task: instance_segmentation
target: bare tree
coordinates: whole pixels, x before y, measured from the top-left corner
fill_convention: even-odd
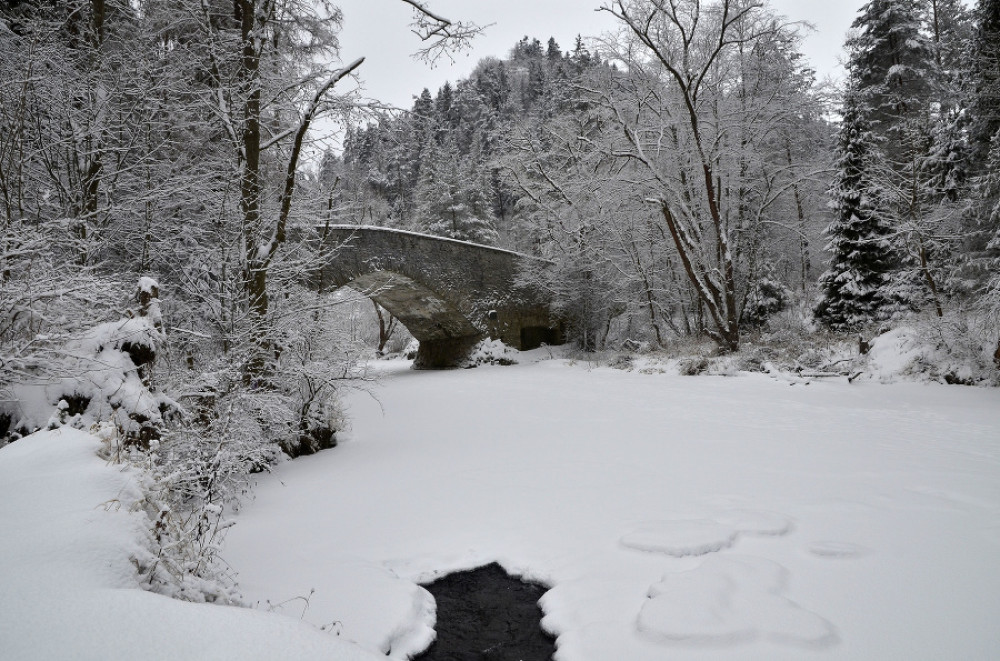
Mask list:
[[[336,85],[354,74],[364,61],[362,57],[334,70],[327,65],[339,55],[333,26],[339,24],[340,12],[335,7],[295,0],[235,0],[234,26],[213,20],[212,5],[206,0],[201,0],[202,25],[212,39],[212,73],[217,90],[215,110],[227,132],[237,163],[244,273],[251,338],[256,347],[245,368],[248,382],[263,380],[276,349],[268,330],[269,292],[268,277],[280,249],[286,241],[299,168],[310,127],[320,114],[350,105],[333,94]],[[427,45],[419,53],[431,62],[450,48],[461,47],[480,30],[474,24],[454,23],[432,12],[423,2],[403,0],[415,10],[414,29]],[[283,173],[277,188],[267,190],[269,168]]]
[[[472,39],[481,33],[484,28],[474,23],[465,21],[453,21],[436,13],[430,8],[429,3],[418,0],[400,0],[413,8],[414,19],[411,24],[411,29],[424,44],[413,56],[418,59],[433,64],[442,57],[452,58],[452,53],[469,48]]]
[[[739,344],[740,319],[749,281],[759,254],[761,231],[777,201],[793,191],[776,132],[783,122],[800,111],[793,98],[803,92],[803,82],[796,67],[788,64],[788,53],[795,50],[795,34],[763,9],[763,2],[747,0],[720,0],[709,4],[692,0],[616,0],[601,7],[624,26],[616,38],[607,42],[607,57],[624,65],[626,74],[611,77],[606,88],[593,90],[619,137],[610,145],[593,145],[632,166],[633,192],[657,207],[683,269],[712,324],[704,330],[725,350],[735,350]]]

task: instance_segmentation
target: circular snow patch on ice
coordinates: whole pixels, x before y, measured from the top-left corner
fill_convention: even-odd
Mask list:
[[[783,567],[762,558],[734,556],[712,556],[692,570],[665,575],[660,583],[651,586],[646,602],[642,606],[636,623],[639,634],[652,641],[666,644],[730,646],[764,638],[774,643],[817,648],[828,647],[837,643],[838,637],[835,628],[822,617],[799,606],[784,596],[789,572]]]
[[[677,557],[701,555],[718,551],[733,546],[739,534],[738,530],[732,526],[712,520],[697,519],[693,520],[679,520],[650,523],[622,537],[621,542],[624,546],[642,551],[663,553]]]
[[[870,550],[865,547],[847,542],[825,541],[818,541],[809,545],[808,549],[810,553],[817,556],[831,558],[846,558],[859,557],[867,554]]]
[[[741,533],[754,535],[769,536],[785,536],[795,528],[791,518],[779,513],[761,510],[733,510],[716,518],[725,525],[730,525]]]

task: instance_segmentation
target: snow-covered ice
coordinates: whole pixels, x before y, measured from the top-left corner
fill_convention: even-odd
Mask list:
[[[319,626],[337,622],[339,635],[402,660],[425,644],[434,615],[419,584],[447,572],[497,561],[509,572],[552,586],[542,600],[545,628],[558,636],[558,661],[661,661],[665,659],[1000,659],[1000,415],[1000,390],[827,378],[799,388],[763,375],[696,377],[628,372],[556,359],[538,351],[520,355],[520,365],[445,372],[413,372],[405,362],[389,362],[379,401],[361,392],[348,397],[353,428],[337,449],[282,465],[259,482],[255,501],[243,508],[223,555],[238,571],[244,594],[262,603],[287,601],[286,611]]]

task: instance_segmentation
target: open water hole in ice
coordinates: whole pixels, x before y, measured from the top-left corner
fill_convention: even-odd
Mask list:
[[[434,597],[437,605],[436,641],[415,661],[549,661],[555,651],[554,639],[543,631],[540,625],[542,614],[538,602],[547,587],[509,575],[496,562],[476,569],[449,574],[424,586]]]

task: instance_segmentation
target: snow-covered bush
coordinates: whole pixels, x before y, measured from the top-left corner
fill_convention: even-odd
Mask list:
[[[253,446],[216,442],[195,426],[192,418],[182,419],[182,409],[174,400],[157,390],[152,368],[165,346],[157,282],[147,276],[139,280],[138,311],[118,320],[101,323],[76,334],[51,352],[44,369],[30,370],[8,388],[12,396],[5,411],[8,418],[8,441],[35,430],[69,427],[90,431],[102,440],[104,458],[134,467],[142,492],[139,503],[150,519],[150,551],[134,557],[140,578],[151,590],[192,601],[238,602],[233,585],[216,557],[223,530],[229,525],[224,507],[246,488],[247,466],[267,466],[275,457],[255,455]],[[239,425],[227,418],[226,434],[238,433]],[[220,428],[215,420],[209,427]]]
[[[27,432],[66,425],[81,429],[110,424],[119,432],[114,436],[124,444],[141,444],[145,446],[159,438],[166,415],[177,412],[177,407],[171,398],[150,389],[151,372],[157,353],[164,341],[157,298],[157,285],[151,278],[143,278],[140,283],[141,315],[99,324],[80,333],[65,343],[54,355],[46,369],[9,385],[14,400],[8,406],[10,441]]]
[[[992,356],[995,367],[1000,371],[1000,274],[995,274],[987,286],[985,295],[981,303],[986,327],[992,329],[992,334],[987,333],[988,340],[992,342],[995,348]],[[996,240],[1000,244],[1000,234]],[[1000,259],[997,259],[998,265],[1000,267]],[[999,244],[996,249],[1000,249]]]
[[[276,344],[281,350],[273,365],[271,389],[248,389],[239,396],[246,401],[262,400],[260,406],[272,410],[259,424],[266,429],[267,439],[276,442],[285,453],[293,457],[310,454],[336,445],[335,433],[346,425],[339,404],[340,389],[361,386],[372,379],[360,357],[366,348],[364,342],[345,335],[337,325],[339,310],[335,297],[295,287],[277,306],[281,321],[276,326]]]
[[[233,575],[218,555],[227,529],[232,525],[232,514],[250,491],[254,474],[267,470],[287,457],[282,443],[294,439],[303,413],[296,393],[272,388],[253,388],[243,382],[242,373],[221,358],[210,366],[216,368],[199,374],[188,374],[189,383],[175,382],[185,415],[167,425],[159,441],[146,450],[134,448],[117,456],[144,471],[144,506],[153,526],[155,560],[146,571],[150,590],[188,601],[239,604],[240,600]],[[108,440],[109,452],[117,446],[114,437]],[[342,428],[339,422],[330,424],[333,429]]]
[[[639,354],[647,354],[651,352],[653,348],[649,341],[641,340],[636,340],[628,338],[621,342],[621,349],[627,351]]]
[[[158,543],[157,570],[150,588],[185,600],[236,603],[240,600],[218,551],[233,512],[250,491],[254,474],[267,470],[289,456],[308,454],[336,445],[336,433],[347,427],[338,399],[341,388],[363,386],[367,378],[358,360],[360,343],[339,324],[344,306],[340,298],[289,285],[287,295],[274,303],[275,320],[269,331],[275,359],[267,367],[266,381],[247,379],[243,367],[254,349],[253,336],[243,331],[219,348],[216,337],[191,335],[192,350],[173,354],[175,362],[166,380],[186,415],[167,426],[158,445],[146,453],[131,453],[134,460],[143,461],[151,476],[147,500]]]
[[[129,455],[130,461],[143,469],[147,476],[144,486],[146,511],[152,521],[155,540],[155,562],[149,574],[149,589],[186,601],[237,604],[241,601],[232,574],[218,555],[227,529],[233,524],[232,514],[249,492],[253,472],[266,470],[284,456],[274,444],[258,442],[256,431],[242,422],[253,417],[239,407],[233,407],[231,417],[215,421],[207,427],[189,424],[172,426],[156,448],[147,453],[134,452]]]
[[[121,459],[139,471],[138,479],[143,495],[140,505],[150,521],[151,551],[139,569],[148,590],[175,598],[198,603],[205,602],[238,605],[242,603],[234,577],[227,566],[218,556],[226,530],[233,525],[232,502],[227,482],[226,467],[239,464],[228,460],[217,446],[208,445],[200,435],[187,438],[194,446],[187,452],[177,453],[179,440],[175,431],[163,445],[170,444],[170,458],[164,457],[158,449],[148,451],[134,450]]]
[[[704,356],[699,356],[681,359],[678,363],[678,371],[681,375],[688,376],[694,376],[706,373],[711,365],[709,358]]]
[[[789,288],[769,272],[767,276],[761,278],[754,282],[746,298],[741,324],[746,328],[758,328],[766,324],[771,317],[787,308],[791,303],[793,296]]]
[[[342,379],[354,380],[356,373],[353,363],[318,360],[303,338],[286,344],[270,387],[262,388],[246,383],[232,356],[224,356],[209,364],[205,373],[187,373],[188,382],[174,384],[187,415],[167,427],[160,442],[147,453],[130,453],[131,460],[143,462],[150,475],[147,491],[147,508],[154,525],[158,547],[156,573],[151,575],[150,589],[189,601],[240,602],[233,578],[218,553],[233,512],[250,492],[254,474],[266,471],[289,456],[305,455],[336,444],[336,433],[347,426],[340,410],[336,387]]]
[[[409,352],[409,347],[416,341],[405,327],[397,326],[385,345],[383,352],[383,356],[398,355]]]
[[[61,398],[47,396],[42,386],[53,384],[73,366],[74,358],[68,351],[70,342],[80,340],[81,319],[97,320],[112,318],[123,287],[112,278],[101,276],[86,267],[67,268],[65,262],[72,253],[64,233],[45,225],[13,223],[0,232],[0,445],[45,425]],[[63,415],[73,415],[79,404],[70,394]]]
[[[377,358],[387,360],[404,358],[402,359],[414,360],[419,349],[419,342],[411,336],[404,326],[401,331],[397,331],[388,342],[382,355],[377,355]]]
[[[737,370],[763,373],[775,369],[791,372],[811,371],[841,373],[850,373],[860,358],[856,339],[829,332],[816,324],[807,305],[801,302],[771,316],[765,327],[746,334],[735,357]],[[875,333],[866,329],[866,333]]]
[[[485,364],[508,365],[516,364],[517,360],[515,359],[516,351],[506,345],[499,339],[492,340],[488,338],[477,343],[463,364],[463,367],[470,368]]]
[[[873,339],[864,370],[864,375],[883,381],[893,381],[903,379],[970,385],[1000,385],[1000,373],[993,361],[993,356],[996,328],[985,317],[960,313],[953,313],[940,318],[915,319]]]
[[[610,357],[607,362],[608,367],[624,370],[626,371],[631,370],[634,364],[634,355],[627,353],[618,353]]]

